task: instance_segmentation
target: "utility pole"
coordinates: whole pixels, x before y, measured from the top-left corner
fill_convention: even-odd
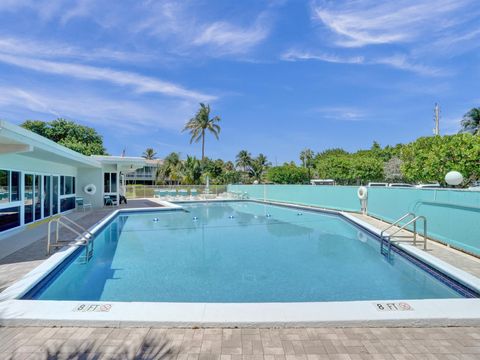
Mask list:
[[[439,103],[435,103],[434,112],[434,120],[435,126],[433,130],[433,134],[436,135],[440,135],[439,127],[440,115],[440,108],[438,104]]]

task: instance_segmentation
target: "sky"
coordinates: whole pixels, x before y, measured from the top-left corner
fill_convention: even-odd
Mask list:
[[[441,110],[441,134],[457,133],[462,115],[480,103],[480,2],[476,0],[403,0],[389,1],[367,0],[252,0],[232,1],[202,0],[164,1],[118,0],[0,0],[0,118],[18,124],[27,119],[47,121],[63,117],[94,128],[103,135],[107,151],[118,156],[125,148],[127,156],[138,156],[148,147],[153,147],[161,158],[172,152],[201,156],[201,144],[189,144],[189,135],[180,131],[202,102],[210,104],[213,115],[221,116],[220,141],[211,136],[206,139],[206,156],[234,160],[239,151],[245,149],[255,155],[262,152],[275,164],[298,159],[299,152],[305,148],[321,151],[333,147],[341,147],[349,151],[370,147],[374,140],[385,146],[432,135],[434,103],[439,102]]]

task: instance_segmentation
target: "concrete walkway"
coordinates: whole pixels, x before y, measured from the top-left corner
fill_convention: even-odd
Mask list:
[[[428,253],[460,269],[480,278],[480,258],[467,254],[435,241],[427,240],[427,253]],[[384,229],[391,224],[369,216],[356,213],[349,213],[352,215],[380,229]],[[408,231],[402,231],[398,234],[402,236],[407,236],[411,239],[413,234]],[[422,242],[417,242],[417,247],[423,250],[423,238],[419,236],[422,240]],[[410,245],[412,240],[407,240]],[[391,229],[397,229],[395,227]]]

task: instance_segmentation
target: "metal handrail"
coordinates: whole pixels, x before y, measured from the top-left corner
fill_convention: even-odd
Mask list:
[[[413,219],[416,215],[412,212],[408,212],[403,216],[395,221],[395,222],[391,224],[386,228],[382,230],[381,235],[380,233],[381,238],[383,238],[383,234],[389,229],[395,226],[399,223],[406,218],[410,216],[413,216]]]
[[[402,220],[410,216],[415,214],[411,213],[408,213],[399,219],[381,232],[381,253],[383,254],[384,239],[388,244],[388,255],[391,251],[392,241],[392,237],[399,232],[406,229],[405,228],[413,223],[413,244],[416,245],[417,239],[417,221],[422,219],[424,227],[423,236],[424,245],[423,249],[427,251],[427,220],[425,216],[414,216],[414,218],[409,221],[395,230],[393,233],[386,236],[383,235],[386,230],[397,224]]]
[[[47,253],[49,256],[51,252],[51,248],[62,247],[67,243],[72,241],[63,241],[59,240],[59,229],[60,225],[68,229],[77,235],[78,239],[75,240],[82,242],[78,245],[84,245],[86,249],[86,257],[88,260],[89,252],[89,247],[90,241],[93,237],[92,233],[79,224],[68,218],[64,216],[60,216],[49,221],[48,225],[47,242]],[[51,238],[51,226],[54,222],[56,223],[55,238],[55,243],[52,243]],[[68,224],[69,223],[77,227],[77,229]],[[67,220],[66,222],[63,220]],[[80,229],[81,231],[77,230]]]

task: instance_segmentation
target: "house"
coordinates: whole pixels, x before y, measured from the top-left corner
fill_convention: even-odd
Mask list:
[[[0,237],[13,229],[17,229],[34,222],[76,209],[76,197],[82,197],[86,203],[91,203],[93,207],[103,207],[106,196],[118,201],[121,187],[124,183],[124,176],[145,166],[145,159],[137,157],[99,156],[88,156],[78,153],[19,126],[0,120]]]

